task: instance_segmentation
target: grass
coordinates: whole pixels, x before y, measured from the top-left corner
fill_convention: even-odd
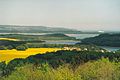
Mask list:
[[[8,62],[16,58],[25,58],[31,55],[39,54],[37,53],[43,54],[47,52],[55,52],[59,50],[61,50],[61,48],[30,48],[24,51],[18,51],[14,49],[10,50],[0,50],[0,62],[4,61]]]

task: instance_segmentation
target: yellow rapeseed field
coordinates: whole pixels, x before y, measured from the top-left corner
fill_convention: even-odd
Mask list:
[[[25,51],[18,51],[14,49],[12,50],[0,50],[0,62],[3,61],[9,62],[10,61],[16,58],[25,58],[31,55],[39,54],[37,53],[43,54],[47,52],[55,52],[59,50],[61,50],[61,48],[30,48]]]
[[[0,38],[0,40],[8,40],[15,41],[19,41],[19,39],[11,38]]]

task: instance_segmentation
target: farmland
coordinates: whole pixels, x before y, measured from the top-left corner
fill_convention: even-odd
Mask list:
[[[9,62],[10,61],[16,58],[25,58],[31,55],[34,55],[39,53],[42,54],[48,52],[55,52],[59,50],[61,50],[61,48],[30,48],[24,51],[18,51],[14,49],[10,50],[0,50],[0,62],[3,61]]]
[[[0,38],[0,40],[6,40],[15,41],[19,41],[19,39],[11,38]]]

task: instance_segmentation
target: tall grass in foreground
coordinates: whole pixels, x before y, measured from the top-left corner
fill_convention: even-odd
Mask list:
[[[58,67],[59,68],[54,69],[47,64],[37,65],[38,66],[31,64],[27,64],[24,66],[19,68],[18,67],[16,71],[12,72],[12,74],[7,77],[6,77],[2,80],[120,80],[120,63],[111,62],[107,59],[103,59],[96,61],[88,62],[82,65],[80,65],[74,69],[68,64],[63,65]]]

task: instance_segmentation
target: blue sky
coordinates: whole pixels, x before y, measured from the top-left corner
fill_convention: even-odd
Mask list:
[[[111,30],[120,31],[120,0],[0,0],[0,24],[4,24],[19,25],[36,25],[54,27],[61,27],[72,28],[82,30]]]

